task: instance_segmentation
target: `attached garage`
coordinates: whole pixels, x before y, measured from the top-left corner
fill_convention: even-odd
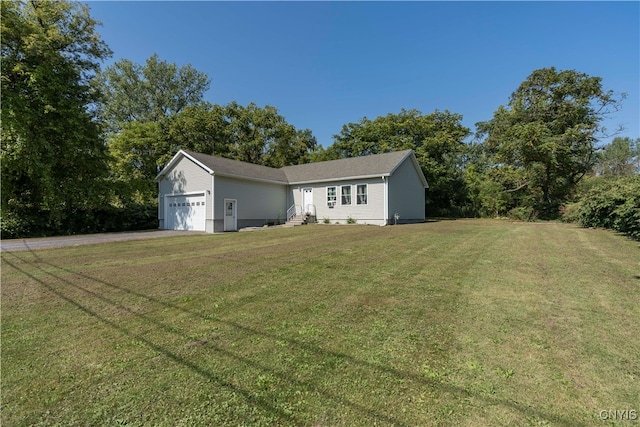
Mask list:
[[[165,229],[184,230],[205,231],[206,208],[205,193],[183,195],[173,195],[164,197],[166,205],[165,212],[166,224]]]

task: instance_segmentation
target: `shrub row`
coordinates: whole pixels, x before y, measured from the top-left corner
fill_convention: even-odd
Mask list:
[[[153,229],[158,228],[157,213],[157,207],[153,205],[135,204],[123,207],[110,206],[98,209],[75,209],[63,212],[58,218],[52,218],[51,213],[45,210],[34,210],[17,213],[11,212],[3,212],[0,225],[0,230],[2,239],[64,235],[85,234]]]
[[[566,206],[563,213],[563,220],[571,222],[575,222],[584,227],[601,227],[615,230],[640,241],[640,175],[617,178],[594,178],[589,187],[581,193],[577,201]]]

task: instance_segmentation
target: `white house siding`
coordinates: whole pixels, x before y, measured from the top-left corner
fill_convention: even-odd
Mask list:
[[[399,213],[401,223],[422,222],[425,220],[425,190],[422,182],[411,159],[407,158],[392,174],[389,179],[389,224],[394,224],[394,213]]]
[[[158,203],[159,229],[165,229],[165,221],[166,197],[177,195],[203,193],[205,194],[206,214],[206,230],[209,231],[212,226],[212,211],[211,209],[212,197],[210,193],[211,187],[211,175],[201,167],[189,159],[184,157],[159,181],[159,191],[160,197]]]
[[[286,221],[286,199],[287,188],[286,184],[280,184],[241,179],[223,176],[214,176],[214,192],[215,198],[214,202],[215,216],[216,220],[214,226],[214,232],[224,231],[224,199],[237,199],[237,228],[255,226],[262,226],[267,222],[276,223]]]
[[[381,178],[341,181],[331,181],[319,183],[294,185],[290,186],[289,205],[296,204],[298,212],[301,208],[303,191],[306,188],[313,188],[313,200],[316,210],[317,221],[321,223],[327,218],[333,225],[334,222],[347,223],[348,218],[352,218],[359,224],[365,224],[384,225],[384,184]],[[357,184],[367,184],[367,205],[357,205]],[[334,208],[329,208],[327,204],[327,188],[333,186],[337,187],[337,201]],[[351,186],[351,205],[342,205],[341,194],[341,186]]]

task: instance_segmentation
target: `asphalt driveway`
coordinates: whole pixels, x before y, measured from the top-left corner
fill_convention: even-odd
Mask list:
[[[204,232],[192,231],[156,230],[143,231],[112,233],[92,234],[88,235],[63,236],[40,238],[14,239],[0,240],[0,252],[6,252],[32,250],[72,246],[76,246],[101,243],[123,241],[158,238],[173,236],[204,234]]]

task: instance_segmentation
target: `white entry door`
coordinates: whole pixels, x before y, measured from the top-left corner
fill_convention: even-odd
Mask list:
[[[201,194],[170,196],[166,196],[166,210],[165,212],[166,224],[165,228],[175,230],[192,230],[205,231],[205,223],[206,213],[205,196],[202,192]]]
[[[302,198],[302,214],[310,214],[315,215],[315,211],[313,203],[313,188],[304,188]]]
[[[224,199],[224,231],[237,231],[237,199]]]

